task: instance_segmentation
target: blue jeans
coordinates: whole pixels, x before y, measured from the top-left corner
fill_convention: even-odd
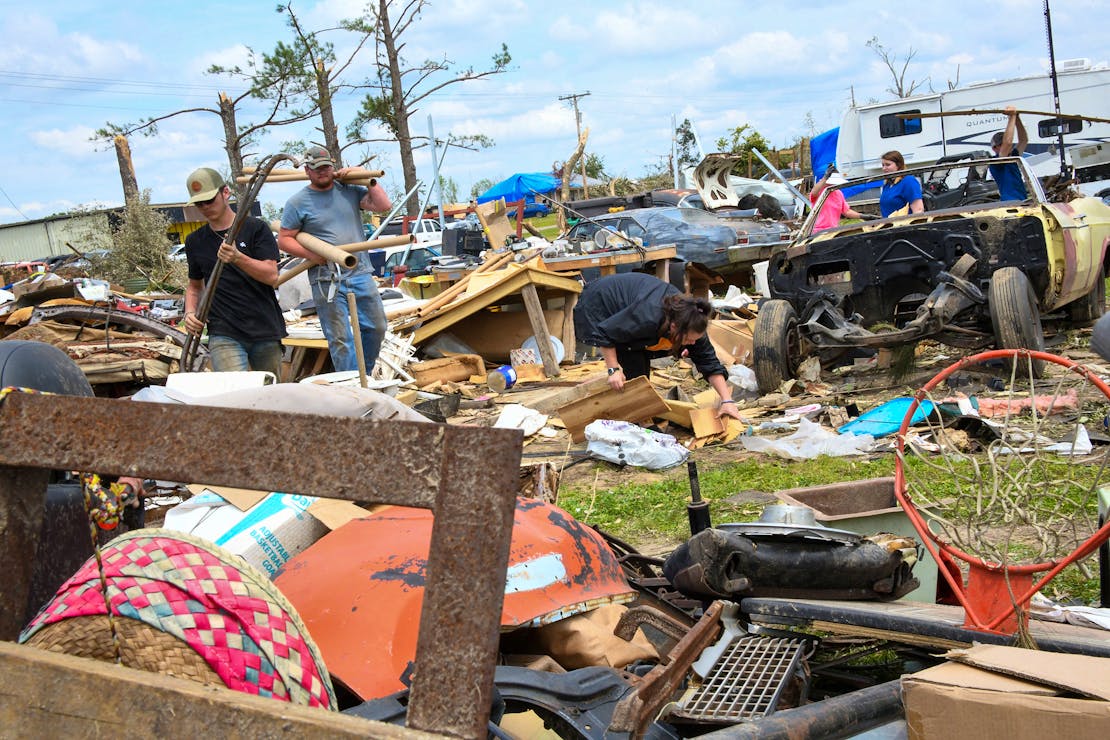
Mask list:
[[[277,380],[281,380],[281,364],[283,352],[281,342],[277,340],[251,342],[221,335],[209,335],[208,345],[212,369],[217,372],[227,372],[252,370],[272,372]]]
[[[332,363],[336,371],[358,370],[358,364],[348,310],[348,292],[354,295],[366,369],[368,375],[374,368],[387,327],[384,307],[371,273],[364,270],[346,274],[335,283],[335,272],[324,269],[314,268],[310,272],[310,280],[314,302],[323,332],[328,342]],[[336,289],[331,301],[327,300],[333,285]]]

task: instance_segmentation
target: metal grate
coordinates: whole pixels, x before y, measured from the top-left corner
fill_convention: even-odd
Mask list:
[[[739,635],[734,638],[710,670],[702,684],[673,712],[673,716],[705,722],[732,722],[763,717],[774,712],[785,687],[794,673],[804,652],[805,643],[802,639]]]

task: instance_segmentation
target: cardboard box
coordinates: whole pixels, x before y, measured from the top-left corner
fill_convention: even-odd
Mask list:
[[[739,364],[750,365],[752,361],[753,346],[752,341],[752,332],[755,320],[711,320],[708,325],[707,334],[719,357],[725,365]]]
[[[991,645],[980,645],[970,649],[953,651],[948,654],[949,662],[902,678],[903,700],[909,739],[1000,737],[1009,740],[1044,740],[1051,737],[1078,738],[1110,737],[1110,659]]]
[[[221,487],[190,486],[193,497],[167,512],[164,527],[204,538],[234,553],[273,578],[284,564],[330,531],[355,518],[367,516],[370,512],[349,501]]]

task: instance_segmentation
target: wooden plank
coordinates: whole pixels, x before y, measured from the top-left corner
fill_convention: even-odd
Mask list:
[[[521,292],[537,346],[545,372],[550,377],[559,376],[559,367],[544,318],[544,310],[539,298],[535,285],[529,283],[521,288]]]
[[[548,414],[555,413],[561,408],[575,402],[609,390],[607,373],[602,372],[596,376],[588,379],[573,387],[550,395],[541,400],[526,405],[541,413]]]
[[[693,402],[663,399],[668,408],[667,413],[659,414],[659,418],[665,419],[688,429],[693,429],[693,422],[691,418],[691,412],[698,408],[698,404]]]
[[[652,386],[647,377],[639,377],[627,382],[622,391],[615,391],[607,387],[605,391],[571,403],[559,409],[558,414],[570,432],[574,442],[583,442],[585,438],[584,430],[587,424],[598,419],[609,419],[639,422],[667,412],[667,405]]]
[[[0,693],[0,727],[6,727],[5,736],[38,737],[247,737],[254,738],[283,737],[327,740],[331,738],[433,738],[439,736],[317,708],[311,708],[156,673],[137,670],[103,662],[0,641],[0,663],[4,686]]]
[[[576,359],[576,345],[577,343],[574,325],[573,313],[578,300],[578,293],[573,293],[565,296],[563,310],[563,319],[561,337],[565,351],[566,358],[573,363]]]
[[[480,204],[475,209],[476,215],[486,232],[490,245],[495,249],[504,248],[507,239],[512,236],[515,240],[516,231],[515,227],[511,225],[507,217],[506,205],[503,199]]]
[[[696,408],[689,413],[695,438],[707,437],[723,433],[726,429],[723,420],[718,417],[716,408]]]
[[[545,258],[544,262],[548,269],[557,272],[576,272],[589,268],[601,268],[604,274],[607,269],[611,275],[616,266],[632,264],[641,265],[654,261],[666,261],[677,257],[677,249],[673,244],[640,250],[632,249],[556,257]]]

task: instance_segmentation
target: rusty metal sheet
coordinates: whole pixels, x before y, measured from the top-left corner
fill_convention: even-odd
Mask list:
[[[400,680],[416,649],[416,620],[425,592],[426,560],[432,528],[431,513],[417,508],[391,507],[343,525],[289,561],[274,581],[297,609],[320,648],[330,672],[364,700],[383,697],[405,688]],[[604,604],[628,601],[636,595],[625,578],[620,563],[600,535],[555,506],[531,499],[517,498],[500,622],[503,629],[542,625]],[[452,552],[463,560],[474,558],[487,544],[481,537],[454,542]],[[465,625],[443,624],[441,639],[465,643],[471,639]],[[474,592],[468,597],[477,606],[490,595]]]
[[[0,639],[14,639],[26,610],[28,578],[39,534],[30,521],[45,488],[44,470],[65,469],[330,496],[366,503],[393,503],[432,509],[435,513],[407,727],[472,738],[486,737],[522,438],[520,431],[325,417],[321,416],[57,396],[12,394],[0,406],[0,528],[28,525],[24,538],[0,538],[0,553],[9,572],[0,582]],[[469,637],[456,643],[442,638],[448,627]]]

